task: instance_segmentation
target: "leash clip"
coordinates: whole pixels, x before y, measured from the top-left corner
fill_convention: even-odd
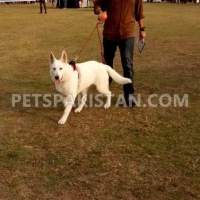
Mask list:
[[[75,62],[77,61],[73,60],[69,62],[69,65],[75,65],[77,63]]]

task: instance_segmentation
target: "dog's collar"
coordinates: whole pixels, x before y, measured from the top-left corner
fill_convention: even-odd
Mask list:
[[[75,61],[70,61],[69,64],[70,65],[72,66],[73,70],[78,72],[78,78],[79,80],[80,76],[78,68],[77,69]]]
[[[79,70],[77,69],[75,61],[71,61],[70,60],[69,65],[71,65],[74,71],[76,70],[77,71]]]

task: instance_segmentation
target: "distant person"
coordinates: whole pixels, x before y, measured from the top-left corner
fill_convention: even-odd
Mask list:
[[[57,4],[56,0],[52,0],[52,8],[56,8],[56,4]]]
[[[47,14],[47,11],[46,4],[45,0],[39,0],[40,6],[40,10],[39,14],[43,13],[43,6],[44,8],[45,14]]]
[[[64,0],[57,0],[57,8],[64,8]]]
[[[83,0],[79,0],[79,8],[83,8]]]
[[[64,9],[68,8],[67,7],[67,0],[63,0],[64,5]]]

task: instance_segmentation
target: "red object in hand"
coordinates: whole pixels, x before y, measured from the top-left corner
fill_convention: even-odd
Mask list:
[[[101,12],[103,13],[100,13],[99,17],[101,21],[102,20],[103,21],[107,19],[107,14],[105,12]]]

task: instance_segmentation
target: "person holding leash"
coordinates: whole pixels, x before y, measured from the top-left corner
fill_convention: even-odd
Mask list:
[[[104,21],[103,38],[104,57],[106,64],[113,68],[113,62],[115,55],[115,53],[118,46],[119,48],[124,77],[129,78],[133,81],[134,74],[133,65],[134,40],[135,36],[135,21],[137,21],[139,26],[139,36],[141,39],[145,38],[146,34],[143,19],[144,18],[143,11],[143,0],[94,0],[94,14],[99,15],[98,20]],[[127,106],[131,107],[135,105],[134,100],[134,83],[130,83],[123,86],[124,95],[127,105]],[[107,18],[105,21],[105,17],[101,18],[102,13],[107,12]],[[110,79],[110,83],[113,81]]]

